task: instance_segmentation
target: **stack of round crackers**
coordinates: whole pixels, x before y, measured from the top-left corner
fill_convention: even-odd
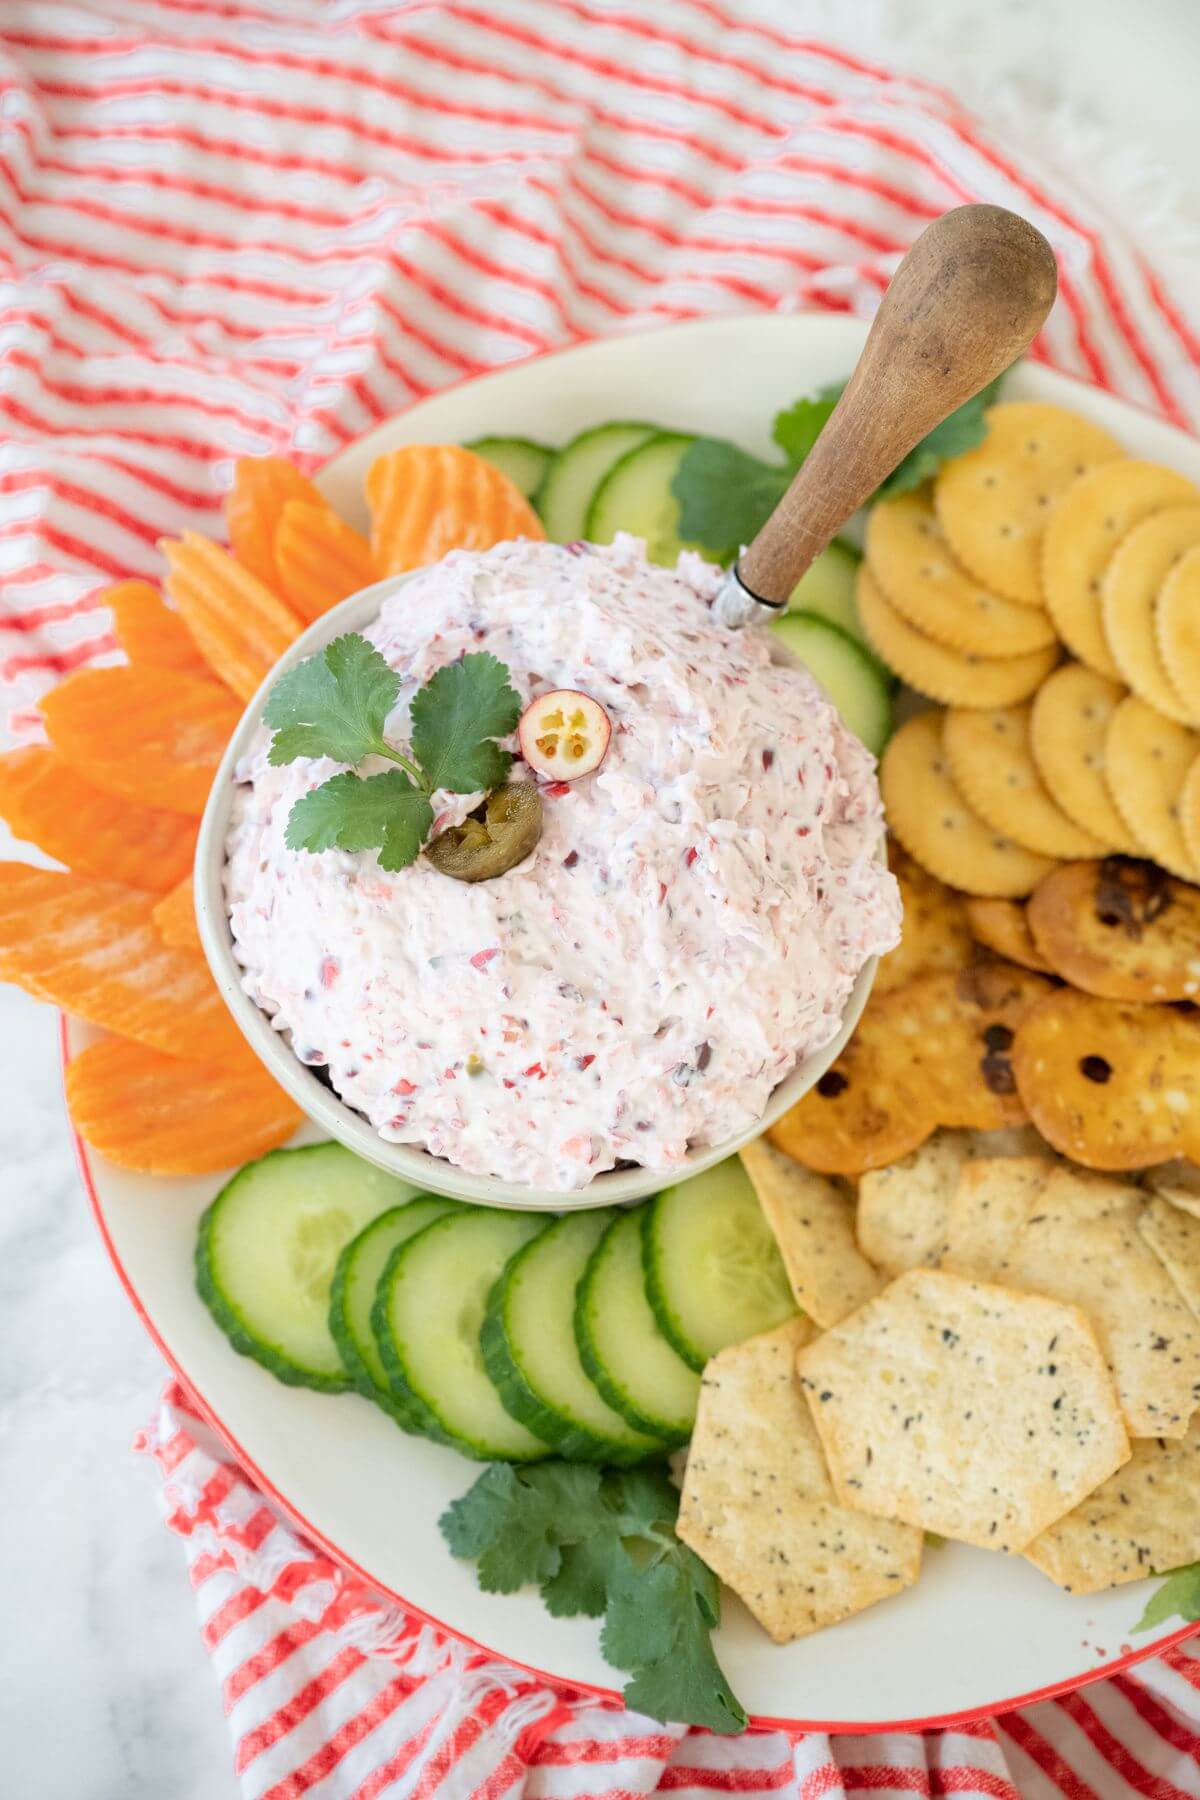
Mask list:
[[[943,705],[902,725],[883,756],[882,780],[891,829],[921,866],[961,891],[987,898],[1023,898],[1060,862],[1120,853],[1151,858],[1183,881],[1200,882],[1200,488],[1174,470],[1125,456],[1108,432],[1064,408],[1018,401],[991,408],[984,444],[945,465],[932,488],[883,500],[871,512],[857,595],[864,630],[878,654],[910,688]]]

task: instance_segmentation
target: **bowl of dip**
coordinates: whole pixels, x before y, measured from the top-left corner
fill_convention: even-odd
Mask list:
[[[819,685],[761,627],[728,632],[709,613],[720,571],[688,553],[674,570],[647,564],[636,540],[620,536],[609,546],[513,542],[376,584],[323,616],[293,645],[248,707],[221,763],[201,826],[196,859],[197,914],[204,950],[225,1000],[252,1048],[315,1123],[355,1152],[424,1189],[482,1203],[557,1210],[634,1200],[711,1166],[770,1125],[821,1077],[859,1019],[879,956],[897,940],[900,901],[880,856],[883,822],[873,758],[845,728]],[[466,884],[440,873],[427,858],[389,874],[373,852],[290,851],[283,835],[292,803],[340,768],[326,758],[270,767],[262,707],[279,674],[349,630],[368,636],[404,680],[387,736],[404,742],[408,697],[440,667],[481,649],[503,661],[523,703],[554,688],[580,689],[606,708],[613,732],[605,762],[579,781],[543,785],[543,835],[526,860],[496,879]],[[439,796],[441,822],[458,822],[479,797]],[[531,777],[517,755],[512,778]]]

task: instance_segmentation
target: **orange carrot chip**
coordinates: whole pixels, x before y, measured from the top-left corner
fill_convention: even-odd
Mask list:
[[[177,540],[163,540],[161,546],[168,562],[167,590],[211,669],[243,700],[250,700],[267,673],[302,629],[300,620],[276,594],[218,545],[192,532]]]
[[[315,486],[293,463],[279,455],[239,459],[235,462],[233,486],[225,501],[225,518],[230,545],[237,560],[264,584],[278,590],[278,573],[275,558],[275,540],[284,505],[290,500],[319,505],[325,504]]]
[[[144,581],[132,580],[118,584],[104,593],[100,598],[112,611],[114,636],[131,663],[173,669],[199,677],[207,677],[210,671],[180,616],[165,604],[156,588]]]
[[[162,891],[172,886],[190,867],[196,839],[196,822],[183,814],[141,806],[95,787],[48,746],[33,745],[0,755],[0,814],[18,839],[28,842],[80,874],[118,881],[137,888]]]
[[[226,688],[213,681],[149,667],[131,666],[78,671],[41,698],[40,709],[53,747],[97,788],[144,804],[194,816],[202,813],[218,762],[239,717],[239,706]]]
[[[0,864],[0,979],[13,981],[31,994],[89,1022],[173,1056],[200,1061],[244,1064],[252,1058],[200,956],[165,945],[154,924],[154,897],[119,884],[8,862]]]
[[[284,504],[274,544],[280,592],[305,623],[316,619],[335,605],[378,579],[376,562],[368,542],[324,503],[313,505],[291,499]]]
[[[154,921],[163,942],[172,947],[203,954],[195,914],[195,901],[192,877],[189,873],[154,906]]]
[[[509,478],[471,451],[455,445],[409,445],[380,457],[367,473],[366,492],[372,519],[372,546],[381,574],[393,574],[430,564],[456,548],[482,550],[509,539],[521,537],[543,540],[546,534],[533,508]]]
[[[253,1063],[207,1066],[181,1061],[136,1043],[113,1037],[87,1049],[69,1063],[65,1080],[68,1110],[78,1133],[90,1146],[119,1167],[156,1176],[201,1174],[242,1164],[285,1142],[301,1122],[301,1112],[264,1069]]]

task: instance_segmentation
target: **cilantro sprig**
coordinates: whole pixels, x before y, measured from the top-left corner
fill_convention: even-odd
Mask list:
[[[488,792],[506,781],[513,758],[494,741],[515,730],[521,707],[504,664],[488,653],[472,653],[438,671],[412,698],[408,753],[398,750],[383,733],[401,692],[402,678],[364,637],[350,632],[284,674],[269,694],[263,720],[274,732],[268,759],[276,767],[304,758],[326,757],[352,766],[303,795],[290,810],[285,840],[289,848],[308,851],[377,849],[380,867],[393,872],[415,861],[433,826],[432,794],[440,790],[458,793]],[[372,755],[396,765],[382,773],[361,777],[351,771]]]
[[[510,1593],[530,1583],[538,1585],[547,1610],[555,1616],[605,1616],[600,1645],[608,1662],[631,1677],[623,1690],[628,1707],[660,1720],[701,1725],[723,1734],[744,1731],[748,1719],[715,1659],[710,1636],[720,1617],[719,1587],[713,1574],[673,1533],[679,1495],[660,1469],[609,1470],[549,1460],[529,1467],[491,1464],[439,1520],[442,1533],[453,1555],[477,1561],[478,1583],[487,1592]]]
[[[754,537],[784,493],[794,475],[812,449],[842,394],[844,381],[821,388],[814,396],[800,399],[776,414],[771,434],[786,458],[781,465],[752,456],[725,439],[699,437],[687,448],[671,486],[679,505],[679,535],[683,541],[723,546],[722,560],[729,561]],[[908,491],[935,475],[943,462],[981,443],[985,433],[984,413],[995,397],[998,382],[993,382],[937,426],[908,454],[879,489],[876,497]]]
[[[1169,1619],[1177,1616],[1185,1621],[1200,1621],[1200,1562],[1182,1566],[1169,1573],[1149,1600],[1141,1618],[1133,1628],[1135,1634],[1149,1630]]]

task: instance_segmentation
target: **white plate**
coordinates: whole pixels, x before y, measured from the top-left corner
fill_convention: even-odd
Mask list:
[[[215,1179],[169,1182],[130,1177],[81,1149],[82,1171],[106,1246],[131,1299],[164,1352],[199,1398],[243,1465],[323,1549],[434,1622],[505,1657],[572,1685],[611,1692],[620,1682],[600,1657],[596,1622],[552,1619],[532,1592],[501,1598],[480,1593],[471,1567],[448,1556],[437,1533],[437,1516],[474,1479],[474,1467],[451,1452],[401,1435],[384,1415],[356,1396],[326,1397],[285,1387],[228,1348],[194,1293],[192,1265],[196,1220],[220,1183]],[[756,1720],[817,1728],[869,1730],[959,1722],[1048,1696],[1127,1665],[1189,1634],[1192,1625],[1130,1641],[1151,1586],[1141,1582],[1081,1600],[1064,1595],[1023,1561],[951,1545],[929,1553],[917,1587],[839,1626],[786,1648],[775,1647],[730,1597],[716,1647],[733,1686]],[[557,441],[606,418],[632,416],[731,435],[752,450],[767,451],[772,413],[795,396],[849,371],[865,334],[862,325],[838,317],[773,315],[728,319],[607,340],[509,368],[425,401],[346,451],[325,472],[321,485],[341,511],[361,519],[364,470],[379,451],[408,441],[455,440],[496,433]],[[1200,480],[1200,444],[1098,391],[1030,366],[1013,379],[1009,392],[1068,403],[1112,430],[1138,455],[1171,463]],[[71,1027],[73,1048],[86,1040]]]

